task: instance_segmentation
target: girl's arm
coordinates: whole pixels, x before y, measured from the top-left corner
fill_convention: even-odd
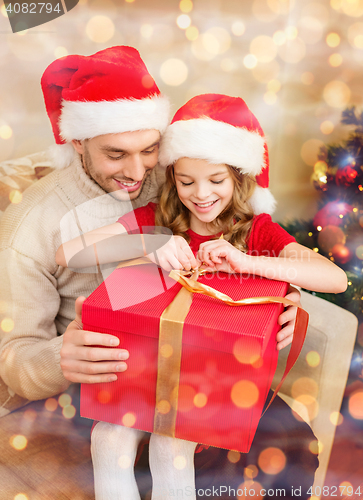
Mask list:
[[[94,244],[110,238],[114,236],[123,234],[127,232],[123,225],[117,222],[112,224],[93,230],[62,244],[57,250],[55,258],[57,264],[64,267],[72,266],[73,267],[87,267],[96,265],[100,263],[115,262],[120,259],[120,248],[116,245],[110,245],[110,260],[105,262],[102,256],[98,256]],[[114,249],[114,258],[112,261],[112,249]],[[104,261],[101,262],[99,258]]]
[[[248,255],[238,250],[225,240],[211,240],[201,245],[198,254],[198,259],[207,265],[217,270],[229,272],[249,273],[258,275],[268,278],[287,282],[313,291],[335,293],[340,293],[345,291],[347,287],[347,277],[344,271],[329,260],[315,252],[297,243],[290,243],[281,251],[278,257]]]

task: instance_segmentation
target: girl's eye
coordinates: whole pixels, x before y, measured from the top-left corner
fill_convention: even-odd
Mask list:
[[[223,178],[222,180],[216,181],[210,181],[214,184],[221,184],[224,180]]]
[[[146,155],[154,153],[156,149],[156,147],[152,148],[154,149],[148,150],[143,151],[143,154],[147,154]]]
[[[180,181],[183,186],[189,186],[193,184],[193,182],[187,183],[183,183],[185,182]]]

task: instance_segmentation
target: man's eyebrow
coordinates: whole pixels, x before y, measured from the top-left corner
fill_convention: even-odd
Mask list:
[[[106,152],[123,153],[128,153],[128,150],[123,149],[112,146],[106,145],[101,147],[101,149]],[[156,146],[160,141],[159,139],[158,141],[156,141],[152,144],[142,149],[142,151],[144,151],[152,148]]]

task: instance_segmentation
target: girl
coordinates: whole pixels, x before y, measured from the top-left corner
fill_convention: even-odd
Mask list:
[[[163,186],[159,205],[150,204],[120,218],[117,222],[64,244],[57,252],[57,264],[65,266],[76,254],[79,267],[95,264],[95,257],[88,247],[112,235],[142,232],[142,226],[165,226],[174,233],[166,244],[147,256],[166,270],[198,268],[201,264],[209,270],[216,271],[256,274],[268,278],[285,281],[315,291],[339,293],[346,289],[347,281],[345,273],[331,262],[318,254],[300,245],[277,224],[272,222],[271,217],[275,202],[268,188],[268,154],[263,132],[257,120],[242,99],[220,95],[209,94],[195,97],[179,109],[161,141],[159,161],[166,169],[166,180]],[[139,499],[139,495],[133,472],[133,466],[138,445],[144,432],[98,421],[92,433],[92,457],[94,462],[96,499]],[[153,479],[153,499],[177,498],[177,492],[195,499],[193,459],[196,443],[154,435],[150,437],[150,467]],[[107,258],[96,254],[97,262],[121,260],[119,249],[108,248]],[[173,465],[178,456],[183,456],[185,467],[181,470]],[[87,248],[82,250],[85,241]]]

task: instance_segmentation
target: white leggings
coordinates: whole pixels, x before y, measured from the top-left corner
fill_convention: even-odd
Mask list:
[[[146,433],[135,429],[98,421],[93,430],[91,437],[91,451],[94,471],[95,495],[95,500],[141,500],[134,475],[134,466],[138,445]],[[175,500],[181,498],[195,499],[194,453],[197,443],[158,435],[150,434],[149,461],[153,484],[152,491],[152,500]]]

